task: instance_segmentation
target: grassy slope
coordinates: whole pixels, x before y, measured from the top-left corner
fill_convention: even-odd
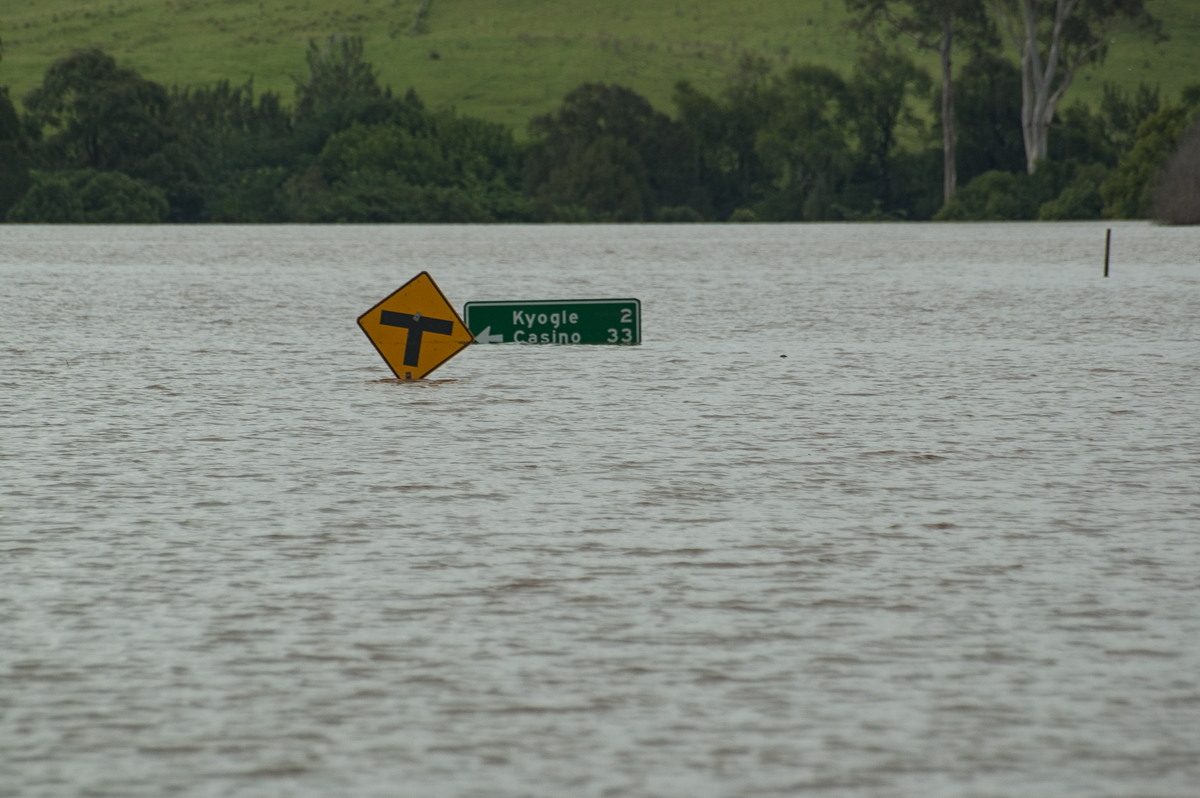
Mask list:
[[[149,78],[169,86],[253,79],[258,90],[277,90],[290,103],[294,76],[303,73],[306,42],[334,33],[359,34],[366,38],[367,54],[385,84],[400,92],[412,86],[431,107],[453,106],[463,113],[509,124],[520,133],[529,117],[555,107],[568,90],[587,80],[629,85],[669,112],[672,85],[682,77],[712,92],[720,87],[743,52],[757,53],[781,64],[820,63],[845,71],[856,55],[857,40],[844,30],[844,0],[747,0],[738,4],[712,0],[611,0],[587,3],[576,0],[432,0],[424,34],[410,35],[420,0],[0,0],[0,36],[6,49],[0,75],[16,100],[38,84],[46,68],[73,48],[95,44]],[[1200,19],[1195,0],[1152,0],[1151,6],[1164,21],[1173,39],[1157,46],[1138,34],[1120,33],[1102,70],[1081,74],[1067,99],[1094,100],[1106,79],[1133,89],[1140,81],[1161,84],[1166,99],[1175,99],[1181,86],[1200,81]],[[922,54],[921,59],[933,71],[933,60]]]

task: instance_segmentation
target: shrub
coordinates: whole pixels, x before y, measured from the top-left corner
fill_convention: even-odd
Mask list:
[[[1077,168],[1075,164],[1041,161],[1034,174],[1014,173],[993,170],[976,177],[956,194],[933,218],[939,220],[1033,220],[1038,218],[1041,206],[1054,198],[1065,189]]]
[[[1026,176],[1008,172],[993,170],[979,175],[959,191],[934,217],[938,221],[1030,220],[1035,218],[1039,204],[1025,189],[1027,183]]]
[[[32,186],[22,199],[9,210],[8,221],[21,223],[157,223],[165,220],[169,211],[167,199],[161,189],[119,172],[86,169],[68,172],[34,173]]]
[[[1103,199],[1100,193],[1100,187],[1107,178],[1108,171],[1102,164],[1096,163],[1078,168],[1071,182],[1058,196],[1042,205],[1038,213],[1038,219],[1046,221],[1078,219],[1100,219],[1103,206]]]

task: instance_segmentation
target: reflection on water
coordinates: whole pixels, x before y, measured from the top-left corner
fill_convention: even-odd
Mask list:
[[[1113,224],[1112,278],[1103,279],[1103,224],[492,227],[4,227],[0,295],[0,463],[0,796],[120,795],[391,796],[1193,795],[1200,780],[1200,497],[1199,230]],[[420,270],[430,270],[451,301],[637,296],[642,301],[643,344],[637,347],[473,346],[422,383],[394,381],[353,320]]]

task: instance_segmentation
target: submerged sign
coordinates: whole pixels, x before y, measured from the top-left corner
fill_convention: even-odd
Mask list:
[[[640,302],[636,299],[594,299],[590,300],[555,300],[467,302],[464,307],[466,325],[474,334],[476,343],[576,344],[640,345]]]
[[[359,317],[358,324],[398,379],[419,380],[473,342],[470,332],[428,273],[423,271]]]

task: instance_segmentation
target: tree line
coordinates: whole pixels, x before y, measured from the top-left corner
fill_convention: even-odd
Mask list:
[[[0,218],[16,223],[203,222],[645,222],[912,219],[1077,219],[1146,217],[1179,223],[1200,223],[1200,84],[1168,103],[1146,84],[1129,93],[1108,84],[1096,109],[1082,104],[1031,111],[1030,56],[1017,65],[998,50],[994,18],[962,15],[981,0],[849,0],[865,43],[849,75],[811,64],[779,70],[763,59],[745,56],[724,88],[710,95],[683,81],[675,86],[671,116],[625,86],[589,82],[568,93],[556,109],[531,121],[524,141],[502,125],[446,111],[430,111],[412,90],[400,95],[381,85],[358,36],[309,43],[290,107],[276,92],[257,93],[252,83],[166,89],[96,48],[74,52],[49,66],[39,87],[22,99],[23,114],[0,88]],[[956,32],[964,63],[937,81],[906,56],[897,37],[915,36],[946,55]]]

